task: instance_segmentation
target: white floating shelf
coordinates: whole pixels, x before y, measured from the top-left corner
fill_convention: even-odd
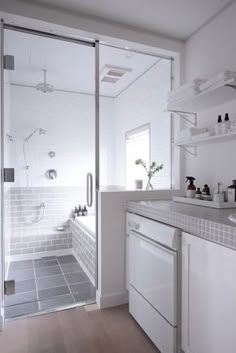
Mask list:
[[[229,101],[236,99],[236,80],[231,79],[226,81],[219,83],[200,93],[185,101],[178,104],[168,106],[168,111],[191,112],[196,112],[204,110],[212,107],[217,106]]]
[[[189,139],[183,140],[179,142],[178,141],[174,144],[177,146],[184,147],[192,147],[196,146],[209,144],[213,143],[224,142],[236,139],[236,132],[232,132],[230,133],[217,135],[199,138],[197,138],[197,137],[190,140]]]
[[[192,198],[182,197],[175,197],[177,196],[173,197],[173,201],[181,203],[190,204],[200,206],[213,208],[222,209],[236,208],[236,202],[219,202],[200,200]]]

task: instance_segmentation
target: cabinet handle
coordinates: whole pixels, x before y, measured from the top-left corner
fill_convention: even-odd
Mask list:
[[[88,173],[87,176],[87,206],[90,207],[92,206],[93,202],[93,177],[91,173]]]

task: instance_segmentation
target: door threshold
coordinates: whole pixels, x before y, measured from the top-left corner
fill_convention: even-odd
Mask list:
[[[54,313],[62,311],[76,308],[80,307],[84,307],[84,306],[96,304],[96,302],[95,298],[93,299],[88,300],[84,301],[81,301],[81,302],[63,306],[46,310],[42,310],[35,313],[29,314],[27,314],[11,318],[5,319],[5,322],[13,321],[21,319],[29,318],[47,314]]]

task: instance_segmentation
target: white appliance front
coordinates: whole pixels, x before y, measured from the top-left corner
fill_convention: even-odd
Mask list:
[[[129,310],[131,314],[143,329],[161,353],[177,353],[177,327],[173,327],[155,310],[153,308],[131,285],[129,291]]]
[[[129,237],[129,283],[170,323],[173,327],[177,325],[177,253],[164,247],[157,243],[133,232],[130,232]]]

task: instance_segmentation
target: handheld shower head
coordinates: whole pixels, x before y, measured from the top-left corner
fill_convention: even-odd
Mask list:
[[[47,131],[45,129],[39,128],[39,135],[46,134]]]
[[[38,135],[46,134],[47,131],[45,129],[39,128],[35,128],[37,129],[33,130],[33,132],[26,137],[25,140],[27,143],[31,137],[37,132],[40,134]]]

